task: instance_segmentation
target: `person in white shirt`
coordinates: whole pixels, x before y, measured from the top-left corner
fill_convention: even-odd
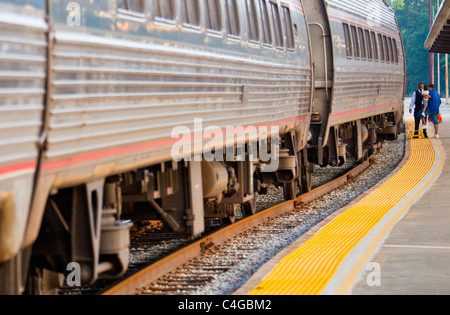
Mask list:
[[[428,125],[427,120],[426,110],[428,106],[429,94],[429,87],[428,85],[424,87],[424,90],[422,94],[424,98],[423,100],[424,106],[424,108],[422,114],[423,119],[422,120],[422,129],[427,130]]]
[[[425,90],[425,87],[423,83],[419,83],[418,88],[418,90],[414,92],[411,102],[409,111],[412,115],[414,109],[415,129],[415,135],[419,135],[419,129],[421,122],[424,117],[422,115],[424,108],[424,98],[423,94]],[[425,128],[424,133],[425,137],[428,138],[427,131]]]

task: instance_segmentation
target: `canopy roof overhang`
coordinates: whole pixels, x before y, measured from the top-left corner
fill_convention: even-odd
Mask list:
[[[440,8],[439,12],[432,27],[426,42],[424,47],[433,53],[445,53],[450,54],[450,0],[445,0],[442,4]]]

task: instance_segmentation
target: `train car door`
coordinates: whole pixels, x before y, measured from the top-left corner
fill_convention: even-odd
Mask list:
[[[327,142],[328,132],[327,128],[331,104],[331,99],[333,84],[333,50],[330,26],[326,10],[326,6],[323,0],[303,0],[303,3],[309,27],[314,71],[315,94],[312,115],[311,129],[313,142],[310,147],[317,151],[317,158],[316,163],[322,166],[324,158],[324,148]]]

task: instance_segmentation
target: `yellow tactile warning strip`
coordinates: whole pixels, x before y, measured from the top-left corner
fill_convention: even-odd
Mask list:
[[[403,200],[431,171],[435,163],[436,153],[431,140],[411,140],[411,156],[403,168],[382,186],[353,207],[338,217],[294,252],[285,258],[261,284],[249,294],[254,295],[316,295],[321,293],[336,273],[345,258],[357,245],[383,218],[386,214]]]

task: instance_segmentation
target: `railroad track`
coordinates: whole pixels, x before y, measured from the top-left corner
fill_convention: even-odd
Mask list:
[[[279,204],[221,229],[195,242],[184,247],[164,258],[159,260],[144,268],[131,274],[98,293],[104,295],[128,295],[132,294],[159,295],[191,294],[199,287],[213,281],[220,281],[220,276],[224,273],[235,267],[238,261],[244,259],[249,251],[256,255],[264,254],[266,242],[289,229],[295,227],[300,219],[296,218],[295,213],[300,213],[304,205],[309,203],[345,185],[361,174],[372,164],[375,158],[371,157],[365,162],[351,170],[346,174],[305,194],[294,200]]]

